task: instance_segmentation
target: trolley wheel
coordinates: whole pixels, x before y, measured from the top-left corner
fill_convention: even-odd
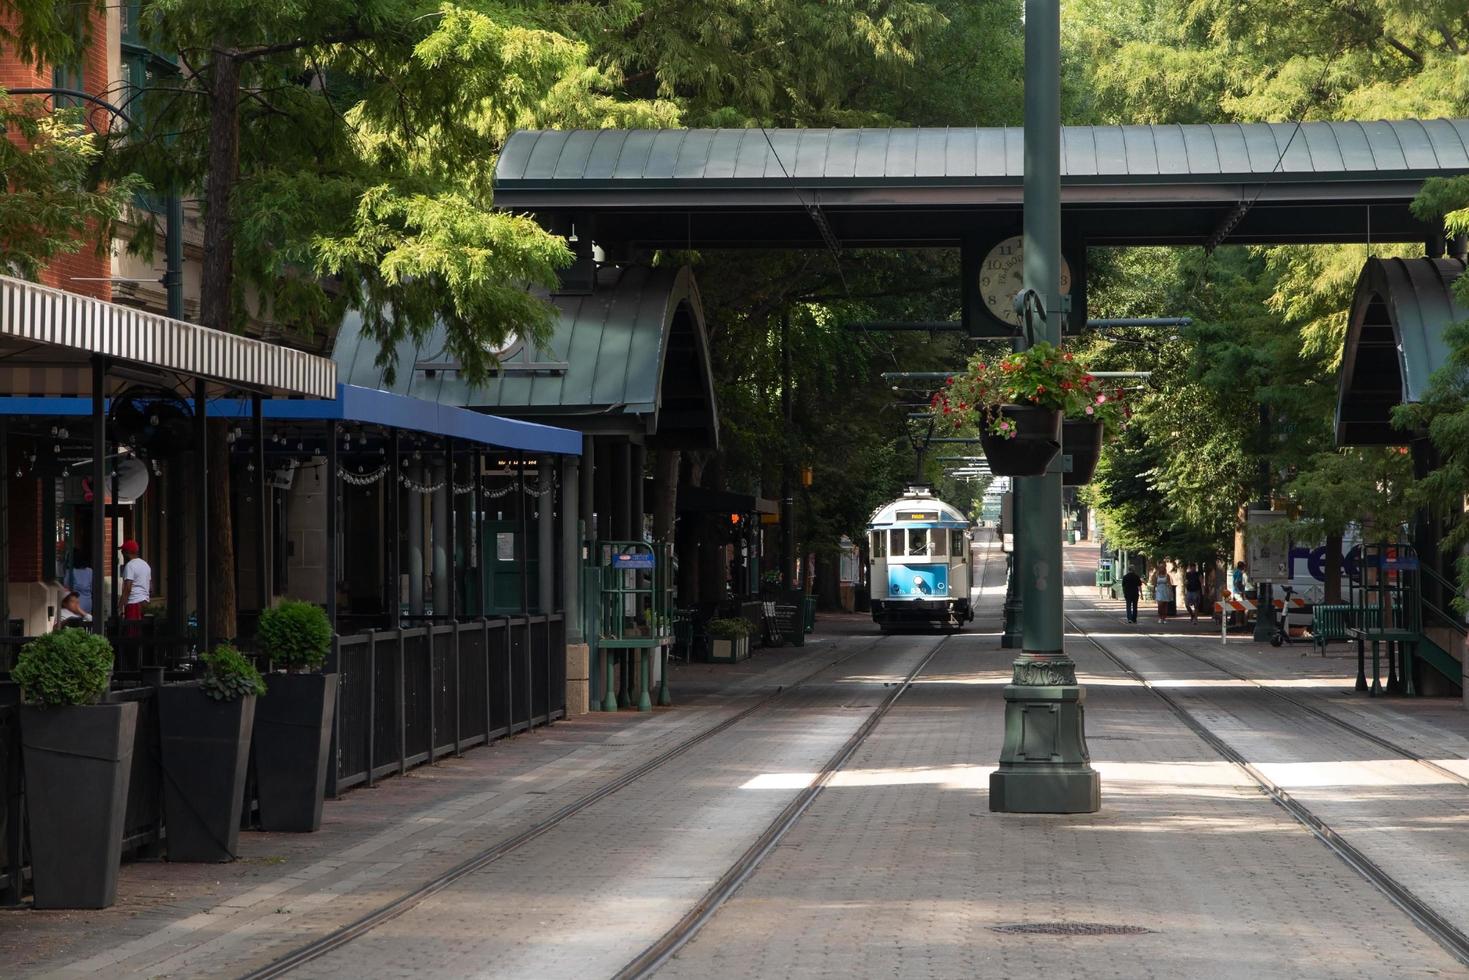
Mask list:
[[[1283,645],[1284,640],[1283,635],[1277,632],[1272,635],[1270,639],[1270,642],[1273,647],[1279,647]]]

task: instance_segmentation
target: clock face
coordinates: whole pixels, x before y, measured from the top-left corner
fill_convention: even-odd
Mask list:
[[[995,319],[1016,328],[1021,327],[1021,320],[1014,308],[1015,297],[1023,289],[1023,236],[1015,236],[999,243],[985,256],[979,271],[981,300],[988,311]],[[1072,276],[1069,264],[1063,256],[1060,287],[1063,295],[1070,295],[1072,286]]]

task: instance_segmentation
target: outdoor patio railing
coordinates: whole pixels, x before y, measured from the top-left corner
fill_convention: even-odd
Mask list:
[[[338,638],[336,656],[339,679],[334,772],[329,777],[329,794],[420,765],[565,715],[564,621],[560,614],[533,614],[355,634]]]
[[[328,797],[375,780],[565,716],[565,632],[561,613],[523,615],[360,633],[337,638],[332,662],[339,676],[332,768],[328,774]],[[124,838],[124,853],[136,856],[159,852],[164,836],[156,684],[190,676],[156,669],[115,673],[114,681],[132,685],[114,690],[111,698],[139,702]],[[0,896],[0,906],[19,903],[25,877],[23,777],[20,766],[18,690],[14,684],[0,683]],[[246,813],[254,810],[254,799],[246,799]]]

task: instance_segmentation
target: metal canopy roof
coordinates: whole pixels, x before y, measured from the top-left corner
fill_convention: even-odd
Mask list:
[[[1449,351],[1442,332],[1451,324],[1469,318],[1469,311],[1456,302],[1451,285],[1465,270],[1464,262],[1454,259],[1368,259],[1358,282],[1350,315],[1339,381],[1336,433],[1338,445],[1401,445],[1411,439],[1411,433],[1391,426],[1390,411],[1396,405],[1421,401],[1433,371],[1447,363]]]
[[[123,373],[201,377],[227,388],[241,388],[275,394],[330,398],[336,390],[336,368],[332,361],[316,355],[5,276],[0,276],[0,390],[17,395],[44,396],[90,395],[92,355],[103,355]],[[113,387],[128,380],[119,377]]]
[[[821,245],[806,205],[818,203],[841,242],[854,245],[951,243],[974,231],[975,212],[985,212],[1000,228],[1018,221],[1023,173],[1023,130],[992,129],[772,130],[704,130],[521,131],[512,135],[497,164],[496,199],[505,208],[594,219],[598,241],[634,241],[652,246]],[[1062,143],[1063,203],[1073,227],[1094,245],[1195,243],[1207,240],[1241,203],[1249,206],[1229,235],[1232,242],[1419,240],[1428,232],[1406,209],[1426,177],[1469,171],[1469,119],[1423,121],[1064,127]]]
[[[690,269],[607,266],[600,269],[595,290],[587,295],[557,294],[549,298],[560,314],[546,349],[538,352],[525,345],[502,357],[502,373],[481,387],[470,387],[444,352],[443,332],[437,332],[421,346],[406,342],[398,348],[398,372],[390,389],[377,362],[378,344],[361,334],[360,321],[350,320],[338,335],[334,355],[346,382],[368,388],[385,389],[431,402],[545,421],[586,431],[647,434],[659,445],[697,447],[717,445],[717,419],[701,301]]]

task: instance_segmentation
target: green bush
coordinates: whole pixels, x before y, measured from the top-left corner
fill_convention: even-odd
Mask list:
[[[103,637],[83,629],[67,628],[38,637],[23,646],[11,676],[22,687],[22,697],[26,702],[51,706],[94,704],[108,692],[114,657],[110,643]]]
[[[735,640],[749,636],[752,631],[750,622],[743,618],[723,618],[709,621],[705,628],[706,632],[712,639],[723,640]]]
[[[202,655],[200,659],[207,666],[202,685],[203,692],[217,701],[233,701],[251,695],[260,696],[266,694],[266,685],[254,665],[237,650],[225,644],[217,648],[212,653]]]
[[[323,610],[311,603],[295,600],[287,600],[261,614],[258,629],[258,642],[262,653],[270,659],[273,665],[286,667],[291,670],[319,668],[325,661],[330,650],[332,635],[330,624]]]

